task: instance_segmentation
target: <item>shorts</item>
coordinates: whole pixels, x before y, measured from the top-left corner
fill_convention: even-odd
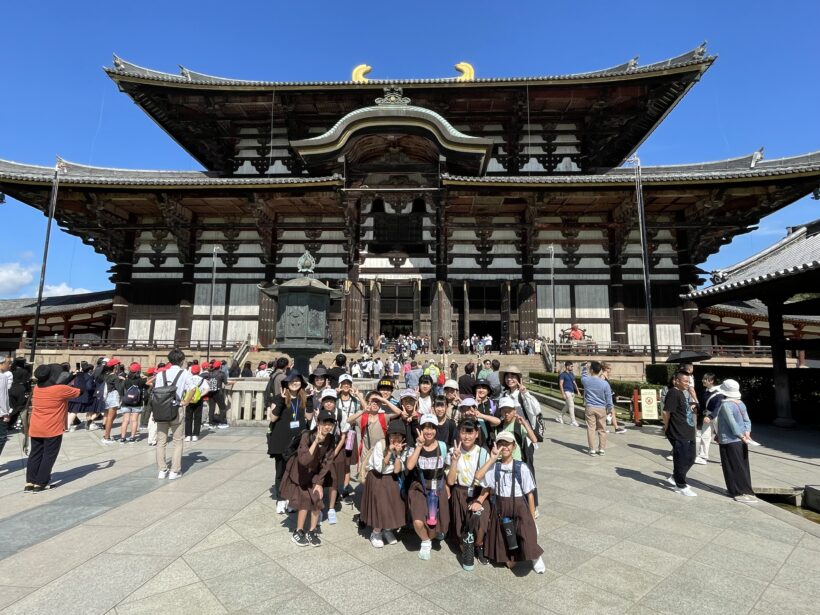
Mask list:
[[[111,391],[106,394],[105,405],[106,409],[115,408],[120,407],[120,397],[118,391]]]
[[[121,406],[118,410],[118,415],[127,414],[140,414],[143,410],[143,406]]]

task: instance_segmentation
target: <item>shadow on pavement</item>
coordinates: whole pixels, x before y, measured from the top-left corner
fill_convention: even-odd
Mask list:
[[[554,438],[549,438],[552,443],[561,445],[581,453],[586,453],[588,447],[581,445],[562,441]]]
[[[616,467],[615,471],[619,476],[637,481],[649,485],[656,487],[659,486],[663,486],[665,480],[662,480],[653,476],[645,474],[636,470],[622,467]],[[656,472],[656,474],[660,474],[666,477],[669,473]]]
[[[660,449],[632,443],[628,443],[627,446],[631,448],[642,450],[664,457],[670,454],[671,448],[665,449]]]
[[[84,477],[94,472],[112,467],[116,461],[110,458],[109,460],[80,466],[63,471],[55,472],[52,475],[52,479],[51,483],[53,487],[61,486]]]

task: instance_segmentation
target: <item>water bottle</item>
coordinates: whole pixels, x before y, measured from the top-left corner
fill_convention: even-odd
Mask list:
[[[427,518],[426,523],[429,527],[433,527],[437,525],[437,520],[439,500],[439,496],[437,490],[431,489],[427,491]]]
[[[503,517],[501,520],[501,527],[507,549],[511,551],[518,549],[517,536],[516,537],[515,525],[513,519],[509,517]]]
[[[355,439],[355,431],[351,428],[347,433],[346,437],[345,450],[349,452],[353,450]]]
[[[472,532],[467,532],[464,537],[463,541],[462,558],[462,563],[464,570],[469,571],[474,570],[474,557],[475,553],[474,536]]]

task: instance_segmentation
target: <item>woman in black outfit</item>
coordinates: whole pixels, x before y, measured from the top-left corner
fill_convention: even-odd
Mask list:
[[[273,488],[273,496],[277,501],[277,513],[285,514],[287,506],[286,500],[280,498],[279,491],[285,471],[287,461],[284,456],[293,438],[309,427],[313,416],[313,398],[306,393],[306,381],[295,369],[282,381],[282,394],[274,396],[268,410],[268,417],[270,422],[268,432],[268,454],[276,461],[276,479]]]

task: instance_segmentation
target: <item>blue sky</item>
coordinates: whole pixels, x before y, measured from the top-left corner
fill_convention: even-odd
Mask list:
[[[819,2],[597,2],[441,2],[280,2],[247,0],[238,4],[211,0],[167,2],[103,3],[80,0],[73,2],[6,2],[0,68],[0,158],[52,166],[56,154],[77,163],[130,168],[193,169],[200,167],[121,92],[102,72],[114,52],[134,63],[175,73],[179,64],[201,72],[239,78],[274,80],[347,80],[352,67],[364,61],[374,67],[371,78],[454,76],[453,64],[464,59],[474,64],[478,76],[522,76],[586,71],[616,65],[638,54],[642,64],[674,56],[708,40],[710,52],[720,55],[715,65],[638,151],[644,165],[692,162],[745,155],[765,145],[767,159],[820,150],[820,39],[815,32],[820,15]],[[46,217],[8,197],[0,209],[3,233],[0,260],[0,298],[35,295]],[[89,247],[55,228],[46,281],[52,292],[109,289],[108,262]],[[785,227],[820,217],[820,202],[808,198],[762,220],[759,230],[737,238],[702,266],[710,270],[739,261],[783,236]]]

